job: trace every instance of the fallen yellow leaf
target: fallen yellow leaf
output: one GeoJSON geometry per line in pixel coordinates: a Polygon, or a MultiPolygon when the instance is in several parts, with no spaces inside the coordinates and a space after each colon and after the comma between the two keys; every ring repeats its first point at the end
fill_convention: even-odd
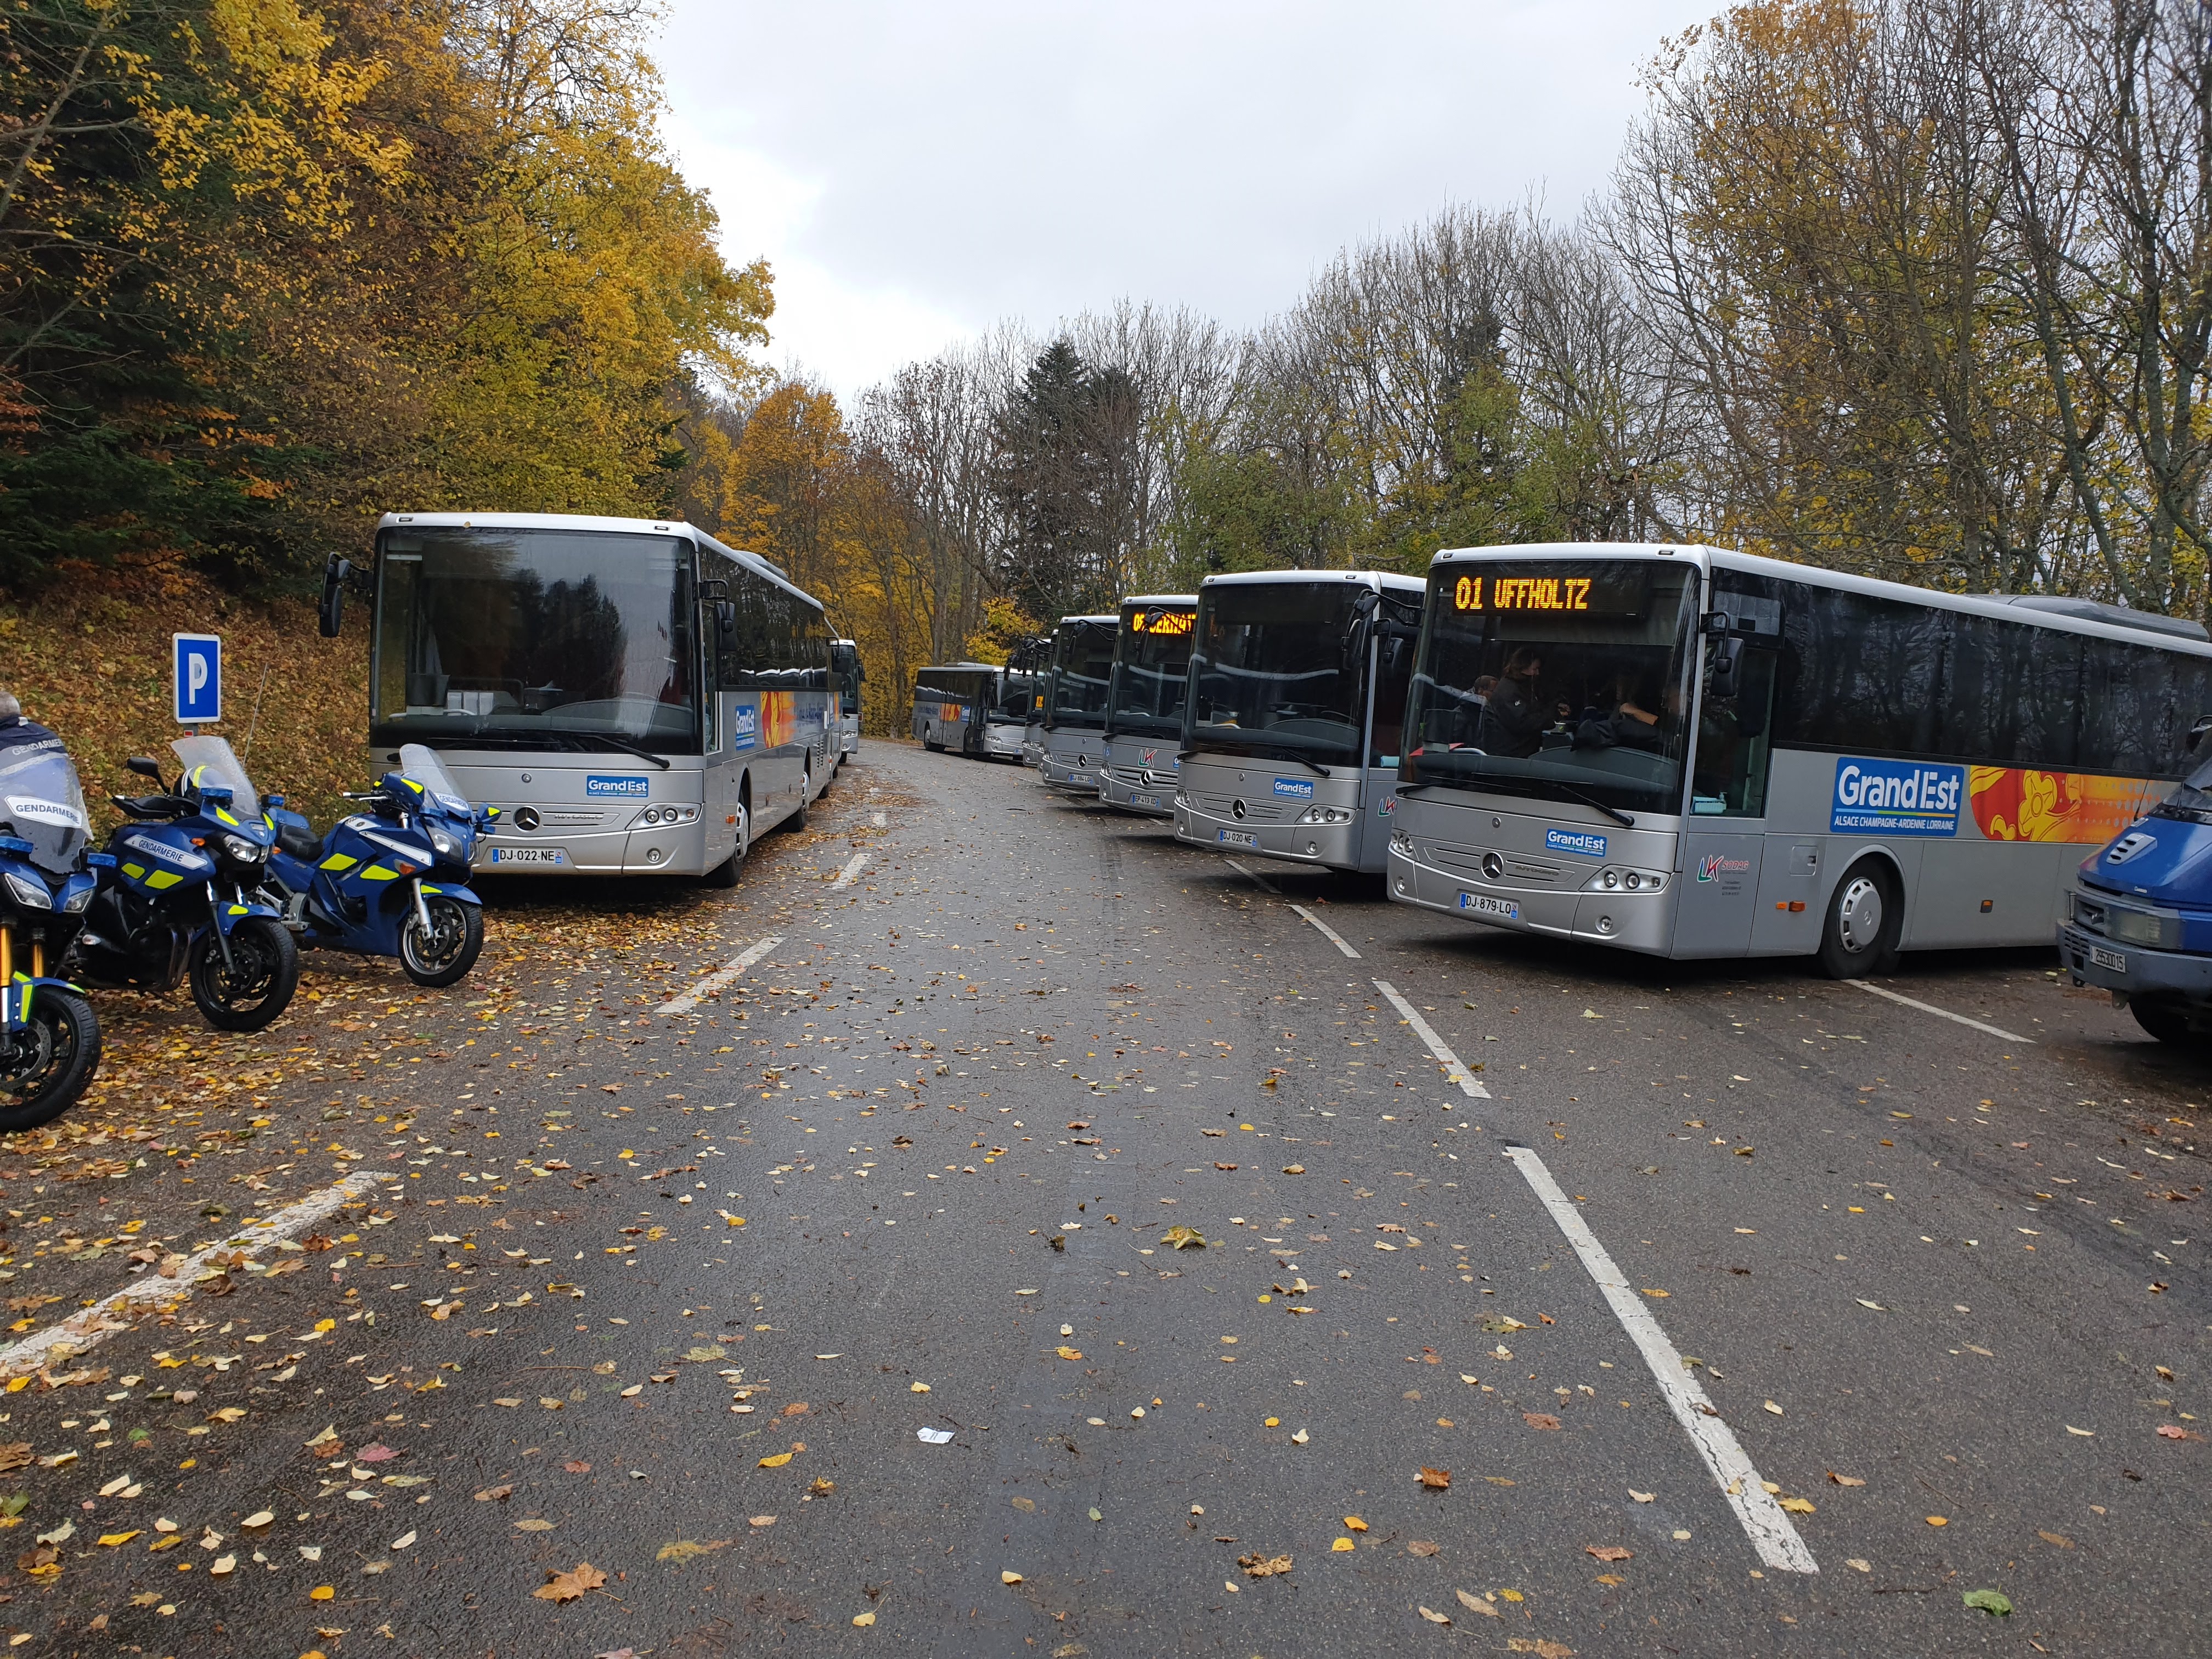
{"type": "Polygon", "coordinates": [[[1060,1358],[1068,1361],[1079,1361],[1085,1357],[1080,1351],[1063,1344],[1055,1350],[1060,1358]]]}
{"type": "Polygon", "coordinates": [[[100,1535],[98,1541],[101,1545],[106,1547],[118,1547],[138,1536],[143,1529],[135,1529],[128,1531],[100,1535]]]}
{"type": "Polygon", "coordinates": [[[319,1601],[326,1601],[335,1598],[335,1588],[328,1585],[317,1586],[309,1592],[310,1599],[319,1601]]]}
{"type": "Polygon", "coordinates": [[[854,1616],[851,1621],[854,1626],[860,1628],[872,1627],[876,1621],[876,1614],[872,1611],[860,1613],[854,1616]]]}
{"type": "Polygon", "coordinates": [[[1343,1516],[1344,1524],[1347,1530],[1358,1533],[1364,1533],[1369,1530],[1368,1525],[1363,1518],[1354,1516],[1343,1516]]]}
{"type": "Polygon", "coordinates": [[[1354,1540],[1348,1537],[1339,1537],[1333,1541],[1332,1551],[1337,1553],[1349,1553],[1354,1551],[1357,1547],[1354,1540]]]}
{"type": "Polygon", "coordinates": [[[758,1460],[757,1467],[767,1468],[781,1468],[792,1461],[793,1453],[785,1452],[764,1456],[758,1460]]]}
{"type": "Polygon", "coordinates": [[[1003,1583],[1010,1586],[1024,1582],[1024,1575],[1010,1571],[1002,1571],[1000,1577],[1003,1583]]]}

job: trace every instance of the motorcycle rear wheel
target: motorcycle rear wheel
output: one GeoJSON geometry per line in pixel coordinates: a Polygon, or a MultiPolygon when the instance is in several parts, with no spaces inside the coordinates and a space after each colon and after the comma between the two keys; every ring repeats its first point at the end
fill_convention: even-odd
{"type": "Polygon", "coordinates": [[[252,916],[236,923],[228,939],[234,967],[226,969],[222,952],[212,930],[201,933],[192,942],[188,975],[193,999],[206,1021],[216,1029],[240,1032],[263,1030],[283,1013],[296,990],[300,975],[299,953],[289,931],[273,918],[252,916]]]}
{"type": "Polygon", "coordinates": [[[418,918],[410,913],[400,931],[399,952],[403,969],[412,981],[427,988],[443,988],[457,982],[471,971],[483,949],[483,930],[481,908],[441,895],[426,896],[424,902],[430,914],[433,932],[426,937],[418,918]]]}
{"type": "Polygon", "coordinates": [[[42,987],[34,994],[28,1025],[21,1036],[21,1046],[12,1061],[0,1058],[0,1133],[15,1133],[40,1127],[58,1117],[79,1098],[100,1063],[101,1041],[97,1016],[87,1000],[74,994],[42,987]]]}

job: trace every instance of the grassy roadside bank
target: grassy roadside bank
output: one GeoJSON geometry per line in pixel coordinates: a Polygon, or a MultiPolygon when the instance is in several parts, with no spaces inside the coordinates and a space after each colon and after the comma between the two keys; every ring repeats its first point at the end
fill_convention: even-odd
{"type": "Polygon", "coordinates": [[[344,638],[319,638],[312,605],[299,600],[247,601],[181,567],[125,563],[106,570],[85,570],[34,600],[0,600],[0,684],[17,694],[27,715],[53,728],[68,741],[101,838],[116,821],[107,794],[143,788],[124,770],[128,757],[144,753],[173,763],[167,744],[182,732],[171,719],[171,634],[215,633],[223,639],[226,720],[208,729],[231,740],[258,788],[286,794],[320,825],[331,817],[340,789],[363,787],[368,658],[366,607],[350,605],[344,638]]]}

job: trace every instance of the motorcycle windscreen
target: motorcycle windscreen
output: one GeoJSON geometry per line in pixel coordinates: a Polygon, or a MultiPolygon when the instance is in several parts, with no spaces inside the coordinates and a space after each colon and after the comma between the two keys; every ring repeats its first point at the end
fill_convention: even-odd
{"type": "Polygon", "coordinates": [[[420,744],[404,744],[399,750],[402,775],[422,787],[441,809],[458,817],[472,817],[473,810],[466,798],[433,750],[420,744]]]}
{"type": "Polygon", "coordinates": [[[184,768],[180,790],[195,792],[210,786],[231,789],[234,812],[258,815],[261,810],[259,797],[226,738],[196,736],[171,741],[171,747],[184,768]]]}
{"type": "Polygon", "coordinates": [[[72,872],[89,837],[88,817],[76,770],[66,752],[55,747],[26,754],[20,750],[0,755],[0,823],[32,846],[31,862],[46,872],[58,875],[72,872]]]}

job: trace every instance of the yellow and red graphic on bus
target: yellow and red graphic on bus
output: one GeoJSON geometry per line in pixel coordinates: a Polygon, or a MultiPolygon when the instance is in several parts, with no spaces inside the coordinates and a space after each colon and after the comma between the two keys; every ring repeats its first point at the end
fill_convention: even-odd
{"type": "Polygon", "coordinates": [[[797,735],[797,722],[793,693],[787,691],[763,691],[760,697],[760,742],[763,746],[773,747],[794,741],[797,735]]]}
{"type": "Polygon", "coordinates": [[[963,721],[966,717],[965,708],[961,703],[947,702],[939,705],[939,717],[941,720],[957,723],[963,721]]]}
{"type": "Polygon", "coordinates": [[[1973,817],[1984,836],[1991,840],[2076,843],[2099,846],[2118,836],[2167,793],[2168,785],[2154,781],[1982,766],[1969,768],[1969,793],[1973,817]]]}

